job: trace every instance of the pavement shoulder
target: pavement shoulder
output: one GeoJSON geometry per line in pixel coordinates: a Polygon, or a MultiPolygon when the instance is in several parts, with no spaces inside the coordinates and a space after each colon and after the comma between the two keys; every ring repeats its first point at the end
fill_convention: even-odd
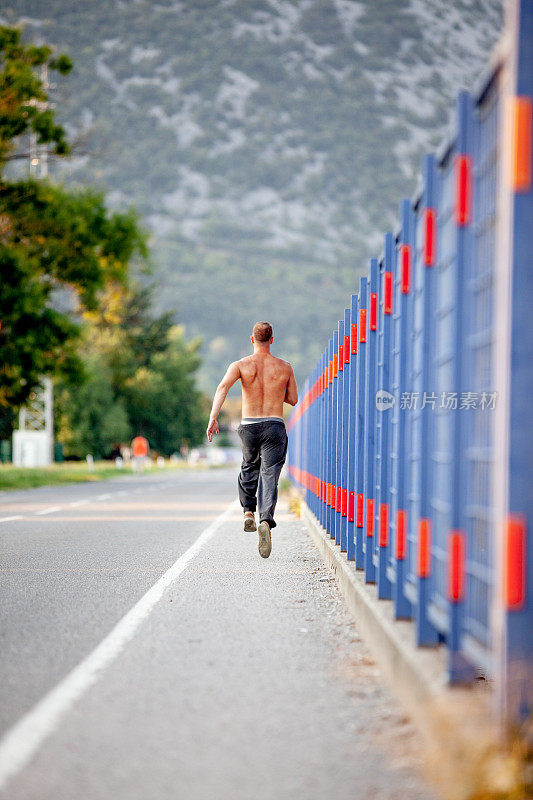
{"type": "MultiPolygon", "coordinates": [[[[233,504],[209,537],[189,524],[163,529],[163,536],[180,540],[179,560],[194,548],[197,556],[178,572],[171,562],[172,581],[159,574],[166,587],[151,603],[150,610],[111,661],[101,667],[93,680],[65,711],[0,796],[6,800],[110,800],[169,800],[177,797],[192,800],[323,800],[330,797],[340,800],[436,800],[433,788],[420,773],[421,737],[385,685],[332,578],[302,523],[280,503],[270,559],[262,559],[258,552],[258,534],[243,532],[242,512],[233,504]],[[204,536],[201,550],[196,544],[204,536]]],[[[143,522],[137,531],[151,551],[156,531],[143,522]]],[[[215,486],[198,485],[198,492],[214,494],[215,486]]],[[[128,529],[128,539],[134,536],[133,524],[128,529]]],[[[18,673],[24,678],[24,660],[18,673]]],[[[145,604],[146,593],[136,602],[145,604]]]]}

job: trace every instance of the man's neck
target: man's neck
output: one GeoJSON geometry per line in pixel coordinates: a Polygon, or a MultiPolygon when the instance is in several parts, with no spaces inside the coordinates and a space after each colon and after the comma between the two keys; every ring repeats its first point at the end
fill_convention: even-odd
{"type": "Polygon", "coordinates": [[[270,343],[265,343],[257,344],[259,343],[254,343],[254,354],[270,354],[270,343]]]}

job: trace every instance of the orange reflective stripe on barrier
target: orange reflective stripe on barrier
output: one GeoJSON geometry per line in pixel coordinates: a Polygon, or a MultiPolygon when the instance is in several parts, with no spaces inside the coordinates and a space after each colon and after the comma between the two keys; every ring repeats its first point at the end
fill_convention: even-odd
{"type": "Polygon", "coordinates": [[[520,96],[512,99],[512,129],[513,133],[512,148],[512,167],[511,184],[515,192],[521,193],[528,192],[531,186],[532,172],[532,100],[528,97],[520,96]]]}
{"type": "Polygon", "coordinates": [[[348,495],[348,522],[354,522],[355,502],[355,493],[351,491],[348,495]]]}
{"type": "Polygon", "coordinates": [[[366,342],[366,313],[367,315],[366,309],[360,309],[359,316],[359,340],[362,344],[366,342]]]}
{"type": "Polygon", "coordinates": [[[455,221],[458,226],[464,226],[470,224],[471,214],[471,159],[465,155],[457,155],[455,162],[456,195],[455,202],[455,221]]]}
{"type": "Polygon", "coordinates": [[[366,531],[367,537],[372,537],[374,530],[374,499],[367,499],[367,506],[366,527],[366,531]]]}
{"type": "Polygon", "coordinates": [[[464,534],[460,531],[451,531],[449,536],[448,573],[448,599],[453,602],[458,602],[463,599],[464,589],[464,534]]]}
{"type": "Polygon", "coordinates": [[[526,525],[525,518],[521,515],[510,515],[507,521],[505,535],[504,597],[508,610],[519,610],[523,607],[525,599],[525,591],[526,569],[525,561],[526,551],[526,525]]]}
{"type": "Polygon", "coordinates": [[[424,226],[424,264],[427,266],[433,266],[435,262],[436,248],[436,211],[432,208],[426,208],[424,214],[425,221],[424,226]]]}
{"type": "Polygon", "coordinates": [[[411,259],[411,249],[410,245],[403,244],[400,249],[401,277],[401,292],[404,294],[408,294],[410,290],[411,259]]]}
{"type": "Polygon", "coordinates": [[[406,521],[407,513],[405,510],[397,509],[396,528],[396,551],[395,555],[397,560],[401,560],[405,559],[406,553],[406,521]]]}
{"type": "Polygon", "coordinates": [[[341,506],[341,514],[343,517],[347,517],[347,489],[342,489],[341,506]]]}
{"type": "Polygon", "coordinates": [[[373,331],[377,330],[377,293],[370,293],[370,313],[369,328],[373,331]]]}
{"type": "Polygon", "coordinates": [[[431,524],[430,520],[426,518],[419,519],[418,534],[417,572],[418,577],[427,577],[430,573],[430,550],[431,524]]]}
{"type": "Polygon", "coordinates": [[[389,512],[389,507],[387,503],[380,504],[379,527],[379,547],[386,547],[388,544],[388,534],[389,512]]]}
{"type": "Polygon", "coordinates": [[[352,323],[351,326],[351,353],[353,354],[357,354],[357,323],[352,323]]]}
{"type": "Polygon", "coordinates": [[[357,493],[357,501],[356,524],[357,527],[363,527],[364,511],[364,495],[361,493],[357,493]]]}
{"type": "Polygon", "coordinates": [[[385,314],[392,314],[393,280],[392,272],[388,271],[384,273],[384,292],[383,309],[385,314]]]}

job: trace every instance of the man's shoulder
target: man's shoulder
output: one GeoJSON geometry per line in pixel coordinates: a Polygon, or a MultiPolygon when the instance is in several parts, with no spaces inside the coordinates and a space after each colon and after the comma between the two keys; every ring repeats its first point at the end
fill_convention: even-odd
{"type": "Polygon", "coordinates": [[[245,356],[238,360],[234,362],[235,365],[240,368],[242,367],[246,367],[254,363],[254,360],[253,355],[247,355],[249,356],[245,356]]]}
{"type": "Polygon", "coordinates": [[[234,362],[235,365],[240,372],[245,374],[249,374],[251,370],[255,370],[255,361],[252,355],[248,355],[234,362]]]}
{"type": "Polygon", "coordinates": [[[283,367],[284,368],[288,371],[292,370],[292,368],[291,364],[287,361],[281,358],[276,356],[272,356],[272,358],[276,361],[278,365],[283,367]]]}

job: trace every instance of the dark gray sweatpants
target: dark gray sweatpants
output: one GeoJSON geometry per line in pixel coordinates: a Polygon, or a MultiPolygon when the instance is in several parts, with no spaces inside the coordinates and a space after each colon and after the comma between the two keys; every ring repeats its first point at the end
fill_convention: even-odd
{"type": "Polygon", "coordinates": [[[278,495],[278,481],[286,456],[288,439],[284,422],[275,420],[238,426],[238,431],[242,444],[243,458],[238,483],[240,503],[244,511],[255,511],[258,504],[259,522],[266,521],[271,528],[275,527],[274,512],[278,495]]]}

